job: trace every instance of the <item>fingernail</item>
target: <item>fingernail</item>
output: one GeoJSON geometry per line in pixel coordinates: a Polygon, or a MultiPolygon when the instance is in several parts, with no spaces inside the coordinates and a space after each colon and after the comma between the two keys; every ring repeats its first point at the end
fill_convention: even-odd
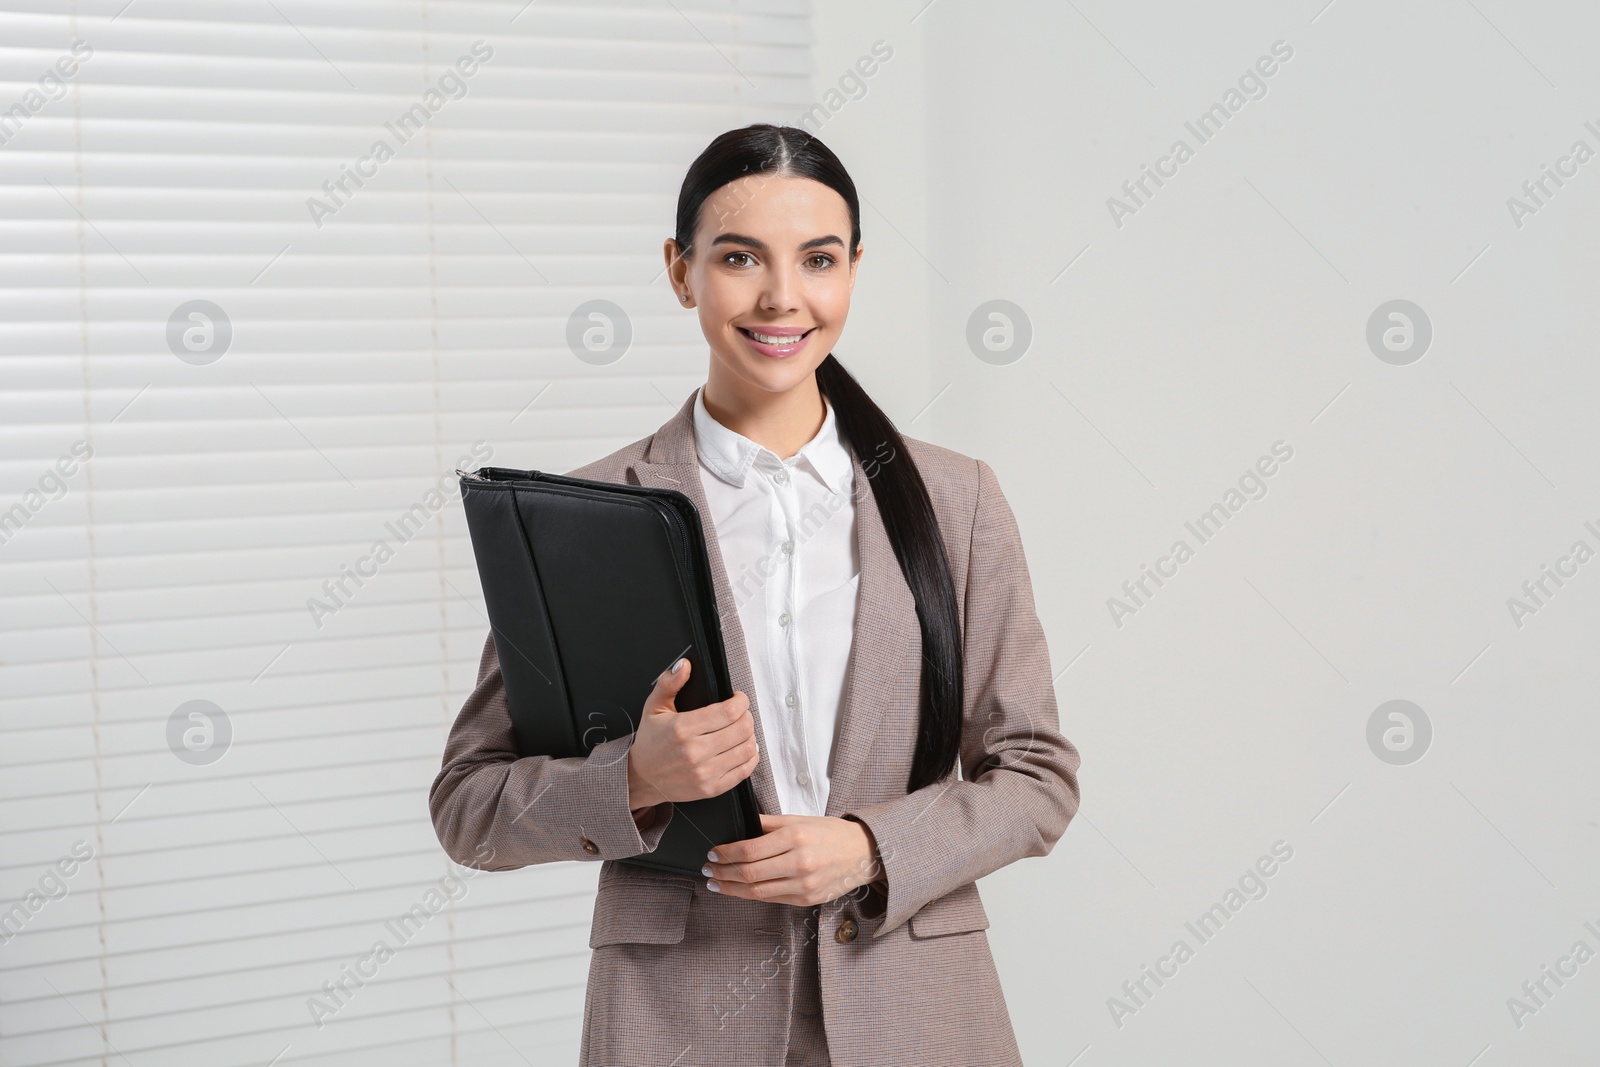
{"type": "Polygon", "coordinates": [[[680,658],[676,660],[670,669],[669,673],[675,676],[686,660],[680,656],[680,658]]]}
{"type": "Polygon", "coordinates": [[[713,850],[708,852],[707,857],[710,862],[719,862],[718,856],[716,852],[713,850]]]}
{"type": "Polygon", "coordinates": [[[714,873],[710,866],[708,865],[702,867],[701,871],[702,875],[711,878],[714,873]]]}
{"type": "Polygon", "coordinates": [[[719,883],[715,879],[707,882],[708,891],[720,893],[721,891],[719,883]]]}

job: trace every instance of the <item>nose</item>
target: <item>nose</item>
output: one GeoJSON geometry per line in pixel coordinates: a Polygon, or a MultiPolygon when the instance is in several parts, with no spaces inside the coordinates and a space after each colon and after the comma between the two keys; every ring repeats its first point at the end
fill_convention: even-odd
{"type": "Polygon", "coordinates": [[[782,314],[796,311],[797,281],[789,270],[781,267],[767,271],[766,284],[761,295],[760,305],[764,311],[782,314]]]}

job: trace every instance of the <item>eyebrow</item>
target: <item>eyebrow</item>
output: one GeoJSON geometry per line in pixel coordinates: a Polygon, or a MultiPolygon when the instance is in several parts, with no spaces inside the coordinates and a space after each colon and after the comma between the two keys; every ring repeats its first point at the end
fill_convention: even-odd
{"type": "MultiPolygon", "coordinates": [[[[764,242],[750,236],[734,233],[725,233],[717,236],[710,242],[714,246],[721,244],[739,244],[746,245],[764,253],[770,251],[764,242]]],[[[841,250],[845,247],[843,240],[834,235],[825,235],[810,240],[800,245],[798,250],[803,251],[836,244],[841,250]]]]}

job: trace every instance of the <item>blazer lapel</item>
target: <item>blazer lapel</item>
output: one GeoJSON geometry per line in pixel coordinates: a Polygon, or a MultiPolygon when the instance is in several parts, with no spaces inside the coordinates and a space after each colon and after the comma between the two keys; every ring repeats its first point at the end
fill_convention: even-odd
{"type": "MultiPolygon", "coordinates": [[[[900,653],[918,625],[914,600],[889,542],[866,473],[859,459],[853,456],[856,534],[860,573],[853,639],[840,706],[826,814],[836,815],[853,804],[852,789],[870,756],[884,710],[874,698],[888,683],[887,674],[901,666],[900,653]]],[[[751,780],[762,813],[780,813],[744,635],[700,475],[693,429],[694,392],[678,412],[654,434],[646,458],[627,468],[639,485],[677,490],[690,497],[699,512],[715,589],[730,676],[734,688],[747,694],[757,727],[760,760],[751,780]]]]}
{"type": "Polygon", "coordinates": [[[629,468],[640,485],[677,490],[690,498],[699,513],[712,575],[730,678],[734,689],[748,695],[751,714],[757,725],[759,763],[751,778],[758,806],[763,813],[774,814],[781,812],[775,787],[743,631],[715,531],[713,520],[700,478],[693,431],[693,413],[696,394],[692,393],[678,413],[655,433],[646,460],[629,468]]]}

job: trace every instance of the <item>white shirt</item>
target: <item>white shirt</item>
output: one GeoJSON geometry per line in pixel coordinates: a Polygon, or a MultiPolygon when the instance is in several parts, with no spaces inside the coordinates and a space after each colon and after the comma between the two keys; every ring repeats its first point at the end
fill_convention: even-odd
{"type": "Polygon", "coordinates": [[[702,390],[696,392],[694,423],[701,478],[750,659],[761,730],[782,814],[824,815],[828,798],[840,703],[853,636],[860,570],[855,538],[854,471],[849,452],[839,435],[831,404],[818,434],[787,461],[716,421],[704,406],[702,390]]]}

